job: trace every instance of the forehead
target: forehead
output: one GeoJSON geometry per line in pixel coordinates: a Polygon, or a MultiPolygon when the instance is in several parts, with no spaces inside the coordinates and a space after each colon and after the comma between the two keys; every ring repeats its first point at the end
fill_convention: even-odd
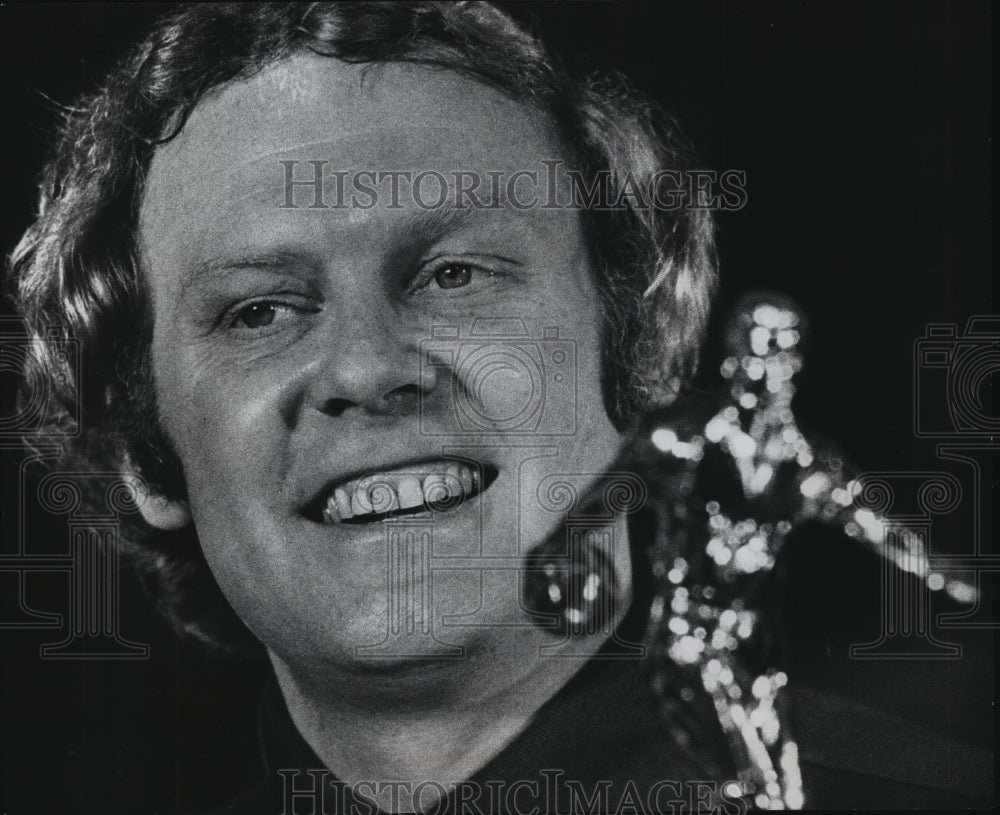
{"type": "Polygon", "coordinates": [[[213,91],[198,103],[180,135],[158,152],[157,161],[176,160],[180,151],[196,149],[200,160],[222,162],[232,159],[250,161],[299,146],[308,147],[364,134],[372,150],[384,149],[408,131],[429,135],[460,131],[473,141],[501,147],[524,139],[531,146],[551,148],[549,125],[539,110],[515,101],[494,88],[450,70],[405,63],[349,64],[334,58],[302,52],[269,67],[247,80],[231,83],[213,91]],[[295,145],[296,136],[308,139],[295,145]]]}
{"type": "MultiPolygon", "coordinates": [[[[544,112],[473,79],[452,71],[402,63],[351,65],[336,59],[308,53],[292,56],[243,81],[234,82],[210,93],[195,107],[180,134],[155,152],[147,177],[140,219],[144,248],[163,249],[157,238],[177,239],[167,234],[184,228],[188,243],[197,247],[199,234],[262,219],[270,222],[289,215],[279,209],[287,190],[287,163],[292,161],[296,178],[315,178],[311,162],[320,161],[330,185],[336,171],[441,172],[451,179],[458,170],[478,173],[483,180],[490,171],[511,174],[521,170],[542,171],[541,161],[558,158],[560,151],[554,129],[544,112]]],[[[354,211],[326,213],[327,218],[375,220],[376,215],[354,211]]],[[[308,195],[297,188],[297,197],[308,195]]]]}

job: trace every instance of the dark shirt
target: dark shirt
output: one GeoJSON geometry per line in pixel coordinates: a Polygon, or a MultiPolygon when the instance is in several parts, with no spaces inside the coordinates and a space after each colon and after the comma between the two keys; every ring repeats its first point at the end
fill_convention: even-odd
{"type": "MultiPolygon", "coordinates": [[[[995,772],[990,727],[974,719],[992,715],[989,694],[971,692],[984,676],[992,676],[992,653],[976,656],[968,646],[961,660],[861,660],[850,658],[849,645],[872,636],[865,626],[879,611],[878,573],[869,557],[850,553],[839,536],[812,533],[806,547],[789,549],[791,579],[781,594],[782,616],[789,635],[790,723],[799,748],[806,809],[955,809],[993,806],[995,772]]],[[[440,790],[429,784],[421,798],[428,813],[523,815],[549,813],[743,812],[746,806],[727,792],[728,779],[698,761],[698,753],[679,746],[662,725],[643,659],[612,658],[615,641],[611,641],[534,715],[528,727],[483,768],[435,806],[440,790]]],[[[229,815],[364,815],[378,813],[371,786],[351,789],[332,775],[298,733],[273,677],[262,694],[258,716],[262,770],[257,783],[224,811],[229,815]]],[[[617,632],[619,641],[641,642],[652,597],[650,585],[637,583],[636,600],[617,632]]]]}
{"type": "MultiPolygon", "coordinates": [[[[439,809],[433,803],[441,790],[429,784],[421,797],[431,812],[453,813],[644,812],[707,812],[715,794],[721,794],[722,811],[741,812],[741,805],[726,795],[724,779],[715,779],[672,741],[660,724],[640,661],[594,660],[538,712],[528,728],[471,779],[456,789],[439,809]]],[[[994,772],[991,753],[900,718],[831,694],[799,688],[791,691],[808,808],[862,807],[867,809],[956,808],[991,804],[994,772]]],[[[232,815],[283,815],[313,813],[373,813],[379,810],[363,796],[373,796],[373,787],[357,787],[358,796],[326,770],[295,728],[273,680],[263,694],[259,711],[261,749],[265,769],[258,784],[225,810],[232,815]]]]}

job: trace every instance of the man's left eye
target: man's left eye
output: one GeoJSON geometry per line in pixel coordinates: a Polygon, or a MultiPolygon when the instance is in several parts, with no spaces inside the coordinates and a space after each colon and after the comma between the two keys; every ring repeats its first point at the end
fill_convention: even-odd
{"type": "Polygon", "coordinates": [[[448,289],[459,288],[468,285],[471,281],[473,273],[472,265],[452,263],[438,270],[434,275],[434,279],[438,286],[443,289],[448,289]]]}

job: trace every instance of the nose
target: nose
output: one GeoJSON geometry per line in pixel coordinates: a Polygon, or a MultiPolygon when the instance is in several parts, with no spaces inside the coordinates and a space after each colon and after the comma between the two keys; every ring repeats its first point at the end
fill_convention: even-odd
{"type": "Polygon", "coordinates": [[[322,414],[335,417],[355,409],[370,416],[403,416],[416,414],[423,394],[434,387],[433,370],[421,371],[419,336],[398,326],[389,308],[378,308],[369,303],[343,309],[327,331],[312,384],[311,404],[322,414]]]}

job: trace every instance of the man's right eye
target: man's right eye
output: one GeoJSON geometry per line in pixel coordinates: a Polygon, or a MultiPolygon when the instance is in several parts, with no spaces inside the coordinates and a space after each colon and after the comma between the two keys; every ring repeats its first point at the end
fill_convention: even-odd
{"type": "Polygon", "coordinates": [[[271,301],[264,301],[251,304],[239,310],[231,320],[228,327],[232,329],[255,330],[270,327],[274,322],[282,317],[290,316],[295,309],[285,304],[271,301]]]}

